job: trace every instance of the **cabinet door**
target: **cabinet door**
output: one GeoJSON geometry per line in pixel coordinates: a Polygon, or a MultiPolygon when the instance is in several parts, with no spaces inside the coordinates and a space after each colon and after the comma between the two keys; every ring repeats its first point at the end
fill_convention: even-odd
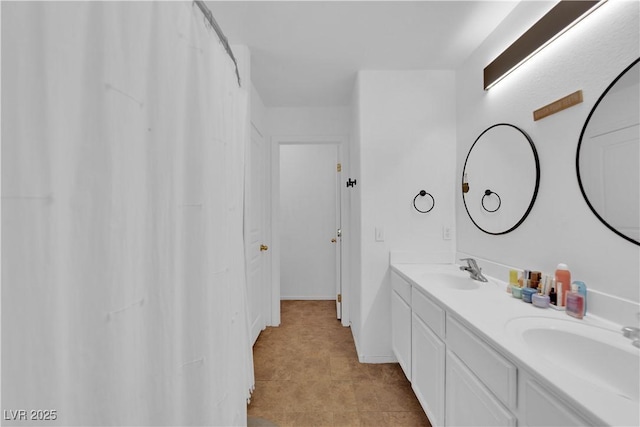
{"type": "Polygon", "coordinates": [[[464,364],[459,358],[454,355],[451,351],[447,350],[446,355],[446,379],[445,418],[447,426],[516,426],[516,419],[464,364]]]}
{"type": "Polygon", "coordinates": [[[433,426],[444,426],[445,348],[445,343],[414,313],[412,317],[412,387],[419,401],[433,426]]]}
{"type": "Polygon", "coordinates": [[[411,380],[411,307],[401,298],[397,292],[392,291],[391,305],[392,317],[392,349],[397,359],[407,378],[411,380]]]}
{"type": "Polygon", "coordinates": [[[522,425],[539,427],[546,426],[563,426],[567,427],[576,426],[585,426],[590,425],[574,411],[559,400],[555,398],[551,392],[545,389],[534,381],[530,379],[525,382],[524,415],[522,425]]]}
{"type": "Polygon", "coordinates": [[[446,330],[447,348],[452,351],[477,378],[510,410],[515,410],[517,397],[517,367],[510,362],[452,316],[448,314],[446,322],[446,330]]]}

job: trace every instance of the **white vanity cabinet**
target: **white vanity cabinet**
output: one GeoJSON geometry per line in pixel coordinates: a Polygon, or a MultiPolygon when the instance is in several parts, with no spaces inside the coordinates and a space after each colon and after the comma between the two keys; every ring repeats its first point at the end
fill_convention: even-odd
{"type": "Polygon", "coordinates": [[[582,415],[569,401],[561,398],[536,377],[535,371],[507,356],[508,350],[504,350],[479,330],[461,314],[448,312],[448,305],[423,287],[409,282],[392,269],[391,276],[392,343],[393,350],[419,401],[433,426],[467,426],[471,425],[494,426],[578,426],[598,425],[598,422],[582,415]]]}
{"type": "MultiPolygon", "coordinates": [[[[419,401],[433,426],[444,425],[445,383],[445,343],[429,325],[418,312],[414,311],[412,315],[412,366],[411,377],[412,387],[419,401]]],[[[416,293],[414,288],[413,300],[426,297],[416,293]]],[[[444,315],[442,326],[444,330],[444,315]]]]}
{"type": "Polygon", "coordinates": [[[391,298],[392,342],[392,349],[397,359],[407,378],[411,378],[411,298],[411,285],[395,273],[391,272],[392,294],[391,298]]]}

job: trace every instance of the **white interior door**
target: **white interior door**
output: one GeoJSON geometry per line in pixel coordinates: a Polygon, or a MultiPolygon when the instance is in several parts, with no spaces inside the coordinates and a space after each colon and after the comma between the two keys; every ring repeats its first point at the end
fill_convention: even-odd
{"type": "Polygon", "coordinates": [[[340,290],[340,270],[339,259],[340,238],[337,234],[340,224],[339,174],[337,170],[339,155],[338,144],[281,144],[280,149],[280,275],[281,299],[326,299],[335,300],[340,290]]]}
{"type": "Polygon", "coordinates": [[[260,333],[266,326],[266,311],[265,304],[268,304],[268,297],[269,291],[268,287],[266,269],[268,254],[268,247],[265,241],[265,230],[264,221],[266,212],[265,207],[265,191],[267,187],[265,177],[266,151],[264,139],[254,126],[251,126],[251,137],[249,151],[249,162],[247,172],[247,186],[245,199],[246,211],[245,233],[247,268],[248,296],[249,302],[252,340],[254,344],[260,333]]]}

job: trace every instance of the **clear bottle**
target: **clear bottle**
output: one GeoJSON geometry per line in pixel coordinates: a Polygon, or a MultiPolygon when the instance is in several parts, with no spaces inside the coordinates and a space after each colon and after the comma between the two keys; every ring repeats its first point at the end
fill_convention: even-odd
{"type": "Polygon", "coordinates": [[[566,296],[569,292],[571,281],[571,275],[567,265],[560,262],[557,267],[555,273],[555,278],[556,284],[561,283],[563,284],[562,289],[562,293],[558,292],[557,301],[557,307],[564,307],[566,304],[566,296]]]}
{"type": "Polygon", "coordinates": [[[566,308],[566,313],[569,315],[579,319],[582,319],[584,315],[584,298],[578,291],[578,286],[575,284],[571,284],[571,292],[567,293],[566,308]]]}

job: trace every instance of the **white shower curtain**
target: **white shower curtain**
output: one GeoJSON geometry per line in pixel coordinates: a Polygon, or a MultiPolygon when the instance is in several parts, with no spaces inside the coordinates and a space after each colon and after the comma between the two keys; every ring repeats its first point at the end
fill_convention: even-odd
{"type": "Polygon", "coordinates": [[[189,2],[2,2],[2,410],[26,410],[29,422],[4,420],[2,425],[240,425],[246,423],[246,400],[253,385],[252,354],[248,327],[242,231],[244,155],[248,91],[238,87],[234,66],[196,5],[189,2]],[[32,420],[33,416],[55,418],[49,421],[32,420]]]}

